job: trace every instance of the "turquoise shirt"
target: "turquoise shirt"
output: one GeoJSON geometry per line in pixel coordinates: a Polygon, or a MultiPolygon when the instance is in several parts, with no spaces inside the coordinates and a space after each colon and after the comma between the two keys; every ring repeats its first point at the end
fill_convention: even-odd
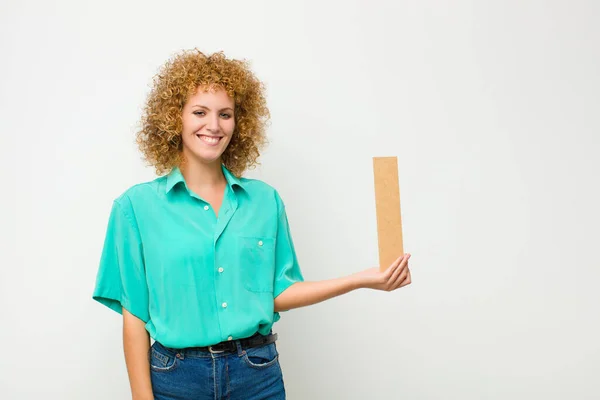
{"type": "Polygon", "coordinates": [[[217,218],[210,204],[189,190],[179,169],[175,168],[167,175],[129,188],[113,202],[92,298],[121,314],[123,307],[143,321],[151,337],[165,346],[176,348],[212,345],[223,341],[249,337],[255,333],[268,334],[274,324],[281,317],[274,310],[274,299],[291,285],[303,279],[294,248],[284,204],[276,189],[259,180],[236,177],[223,167],[227,185],[217,218]]]}

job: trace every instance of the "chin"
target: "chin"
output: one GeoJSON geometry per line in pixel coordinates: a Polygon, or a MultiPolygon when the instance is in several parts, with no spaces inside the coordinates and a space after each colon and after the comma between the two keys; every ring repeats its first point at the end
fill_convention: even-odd
{"type": "Polygon", "coordinates": [[[203,151],[191,151],[187,153],[189,155],[198,161],[204,164],[211,164],[216,162],[220,162],[223,151],[209,151],[211,152],[203,151]]]}

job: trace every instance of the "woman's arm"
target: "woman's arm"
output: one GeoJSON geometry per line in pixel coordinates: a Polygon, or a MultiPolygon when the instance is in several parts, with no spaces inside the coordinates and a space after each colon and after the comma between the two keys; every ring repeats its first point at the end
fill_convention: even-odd
{"type": "Polygon", "coordinates": [[[411,254],[407,254],[398,258],[389,268],[382,272],[377,268],[373,268],[340,278],[313,282],[299,282],[295,283],[275,298],[275,311],[279,312],[315,304],[349,292],[356,289],[363,288],[367,288],[379,290],[391,291],[407,285],[411,283],[411,278],[408,266],[408,260],[411,254]]]}
{"type": "Polygon", "coordinates": [[[126,363],[132,395],[132,400],[154,400],[150,377],[150,369],[148,353],[150,346],[150,339],[145,327],[145,323],[133,315],[123,308],[123,344],[126,363]]]}

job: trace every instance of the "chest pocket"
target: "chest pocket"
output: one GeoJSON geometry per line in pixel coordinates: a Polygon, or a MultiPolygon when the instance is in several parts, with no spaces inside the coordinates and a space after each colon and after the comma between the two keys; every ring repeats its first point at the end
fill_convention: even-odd
{"type": "Polygon", "coordinates": [[[254,292],[273,292],[274,288],[275,258],[275,238],[255,236],[239,236],[239,244],[240,264],[243,272],[244,286],[247,290],[254,292]]]}

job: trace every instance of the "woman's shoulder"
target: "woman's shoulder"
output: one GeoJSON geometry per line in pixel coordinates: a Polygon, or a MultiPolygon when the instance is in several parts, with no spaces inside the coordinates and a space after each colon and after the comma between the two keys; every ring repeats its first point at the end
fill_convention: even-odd
{"type": "Polygon", "coordinates": [[[272,192],[276,189],[270,184],[261,179],[245,177],[238,178],[242,187],[247,190],[272,192]]]}
{"type": "Polygon", "coordinates": [[[137,203],[144,202],[156,197],[160,193],[161,187],[164,193],[166,176],[161,176],[156,178],[132,184],[126,187],[114,198],[115,202],[127,205],[131,205],[137,203]]]}
{"type": "Polygon", "coordinates": [[[240,182],[244,189],[251,193],[260,194],[264,195],[271,196],[279,197],[279,193],[277,189],[271,184],[261,179],[253,178],[241,177],[240,182]]]}
{"type": "Polygon", "coordinates": [[[262,199],[266,200],[269,199],[274,200],[278,207],[280,207],[283,205],[283,201],[279,191],[274,185],[265,181],[260,179],[250,178],[240,178],[240,181],[247,193],[256,199],[262,199]]]}

